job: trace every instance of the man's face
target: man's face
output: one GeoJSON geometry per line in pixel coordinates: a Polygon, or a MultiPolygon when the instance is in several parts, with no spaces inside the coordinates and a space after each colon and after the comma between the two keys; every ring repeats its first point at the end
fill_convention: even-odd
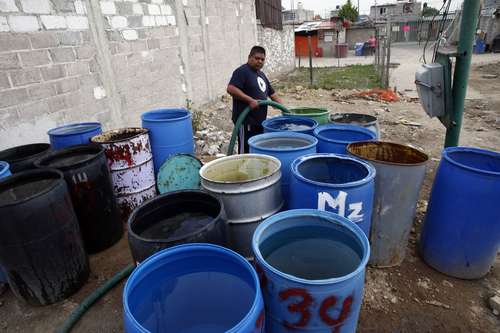
{"type": "Polygon", "coordinates": [[[253,55],[249,56],[248,60],[248,64],[254,69],[256,70],[260,70],[263,68],[265,61],[265,54],[261,53],[256,53],[253,55]]]}

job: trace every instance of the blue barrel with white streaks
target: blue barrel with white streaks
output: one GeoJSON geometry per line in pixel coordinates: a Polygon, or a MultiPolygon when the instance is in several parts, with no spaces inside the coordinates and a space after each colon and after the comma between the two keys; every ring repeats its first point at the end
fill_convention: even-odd
{"type": "MultiPolygon", "coordinates": [[[[3,178],[10,176],[11,174],[8,163],[3,161],[0,161],[0,179],[3,178]]],[[[0,267],[0,283],[8,282],[7,281],[7,277],[1,266],[0,267]]]]}
{"type": "Polygon", "coordinates": [[[342,124],[329,124],[320,126],[314,130],[314,134],[318,139],[318,144],[317,149],[319,153],[328,153],[347,154],[347,146],[351,143],[355,142],[376,140],[377,134],[361,126],[342,124]]]}
{"type": "Polygon", "coordinates": [[[374,197],[374,181],[376,172],[374,167],[360,159],[340,154],[310,154],[296,159],[291,166],[290,191],[289,209],[310,208],[332,212],[347,218],[357,224],[369,238],[374,197]]]}
{"type": "Polygon", "coordinates": [[[266,333],[329,333],[333,332],[344,333],[355,333],[364,293],[365,268],[370,254],[369,242],[363,231],[352,222],[336,214],[312,209],[300,209],[282,212],[272,216],[259,225],[254,234],[252,244],[255,257],[255,263],[266,307],[266,333]]]}

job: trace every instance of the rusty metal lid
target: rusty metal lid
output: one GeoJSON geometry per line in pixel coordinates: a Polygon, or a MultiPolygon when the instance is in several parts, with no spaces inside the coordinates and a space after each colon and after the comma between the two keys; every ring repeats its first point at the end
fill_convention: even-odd
{"type": "Polygon", "coordinates": [[[200,189],[200,180],[199,171],[203,165],[202,162],[192,155],[188,154],[177,154],[167,159],[163,164],[160,169],[157,176],[157,184],[160,194],[179,190],[192,189],[200,189]]]}

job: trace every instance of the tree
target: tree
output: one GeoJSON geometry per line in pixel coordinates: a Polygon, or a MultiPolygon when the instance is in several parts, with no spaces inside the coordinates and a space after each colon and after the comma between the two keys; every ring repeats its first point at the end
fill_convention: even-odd
{"type": "Polygon", "coordinates": [[[340,18],[348,20],[352,22],[356,22],[358,18],[359,13],[357,8],[353,6],[351,0],[347,0],[347,1],[340,9],[338,13],[338,15],[340,18]]]}
{"type": "Polygon", "coordinates": [[[424,3],[423,7],[422,14],[423,17],[434,16],[439,14],[439,10],[435,8],[428,6],[427,3],[424,3]]]}

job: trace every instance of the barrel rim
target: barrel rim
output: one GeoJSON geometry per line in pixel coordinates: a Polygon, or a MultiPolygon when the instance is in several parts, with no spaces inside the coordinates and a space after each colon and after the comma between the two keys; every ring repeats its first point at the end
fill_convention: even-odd
{"type": "Polygon", "coordinates": [[[10,164],[8,162],[4,161],[0,161],[0,175],[4,174],[5,173],[9,170],[10,164]]]}
{"type": "Polygon", "coordinates": [[[95,144],[82,144],[63,148],[59,150],[53,151],[35,161],[34,164],[37,168],[52,168],[65,171],[88,163],[104,155],[104,149],[101,145],[95,144]],[[67,154],[71,154],[77,152],[84,152],[89,151],[94,155],[85,159],[69,165],[54,167],[44,165],[52,160],[67,154]]]}
{"type": "Polygon", "coordinates": [[[155,109],[145,112],[141,115],[141,119],[142,121],[151,122],[172,122],[177,121],[184,120],[190,117],[191,116],[190,111],[184,108],[158,108],[160,109],[155,109]],[[186,114],[179,117],[168,119],[156,119],[146,118],[147,116],[155,114],[160,114],[172,112],[178,112],[180,111],[186,114]]]}
{"type": "Polygon", "coordinates": [[[295,131],[295,130],[286,131],[286,132],[290,132],[301,133],[312,131],[318,127],[319,123],[314,119],[309,117],[297,116],[287,116],[281,115],[283,116],[279,116],[270,118],[264,120],[262,124],[263,128],[271,130],[276,131],[276,129],[269,126],[274,122],[284,121],[288,120],[292,121],[295,120],[299,120],[304,122],[311,123],[312,125],[310,129],[299,130],[295,131]]]}
{"type": "Polygon", "coordinates": [[[322,135],[321,132],[327,130],[352,131],[360,133],[366,134],[372,139],[364,140],[362,141],[372,141],[376,140],[376,133],[373,132],[361,126],[352,125],[346,124],[327,124],[320,126],[314,130],[314,134],[318,139],[323,141],[332,143],[349,144],[354,141],[348,140],[349,141],[344,140],[334,139],[328,138],[322,135]]]}
{"type": "Polygon", "coordinates": [[[92,137],[90,141],[94,143],[101,144],[114,144],[118,143],[127,142],[131,140],[139,137],[146,134],[149,134],[149,129],[145,128],[137,127],[128,127],[126,128],[121,128],[117,129],[109,130],[97,135],[92,137]],[[132,130],[137,131],[137,133],[126,138],[127,139],[105,140],[99,140],[99,138],[104,138],[105,135],[115,134],[119,134],[120,132],[126,130],[132,130]]]}
{"type": "Polygon", "coordinates": [[[410,167],[423,165],[427,163],[429,159],[429,156],[421,150],[405,145],[397,143],[386,141],[359,141],[357,142],[353,142],[348,145],[347,148],[348,153],[362,160],[366,160],[372,162],[389,165],[405,166],[410,167]],[[419,155],[423,158],[423,162],[413,163],[400,163],[381,160],[377,159],[369,158],[362,156],[352,151],[352,148],[359,145],[366,145],[364,144],[381,145],[386,145],[400,148],[404,147],[406,149],[410,149],[419,155]]]}
{"type": "Polygon", "coordinates": [[[240,155],[232,155],[219,158],[209,162],[203,165],[200,169],[200,175],[201,179],[209,183],[218,184],[246,184],[259,181],[271,177],[281,170],[281,163],[278,159],[274,157],[269,155],[259,154],[242,154],[240,155]],[[277,168],[268,174],[261,177],[249,180],[243,181],[218,181],[205,177],[204,174],[207,169],[218,163],[222,163],[228,160],[236,159],[240,159],[242,158],[256,158],[272,160],[277,166],[277,168]]]}
{"type": "Polygon", "coordinates": [[[146,331],[143,326],[139,323],[133,315],[129,307],[128,297],[135,282],[141,278],[141,274],[150,266],[162,261],[164,257],[168,256],[170,257],[188,252],[209,251],[216,255],[228,256],[235,261],[236,264],[241,264],[244,269],[248,271],[254,282],[255,296],[252,305],[245,316],[234,326],[225,333],[235,333],[248,322],[255,313],[262,302],[260,301],[262,297],[258,275],[253,267],[244,257],[232,250],[218,245],[205,243],[192,243],[179,245],[162,250],[154,254],[143,261],[140,266],[136,267],[131,274],[125,285],[123,292],[122,300],[125,310],[125,314],[131,321],[134,326],[140,330],[146,331]]]}
{"type": "Polygon", "coordinates": [[[318,139],[311,135],[290,131],[284,131],[282,132],[273,132],[260,134],[249,138],[248,143],[252,148],[257,149],[264,151],[281,152],[289,152],[294,151],[307,150],[314,147],[318,144],[318,139]],[[284,149],[269,147],[260,147],[256,145],[256,141],[263,139],[270,138],[300,138],[305,140],[309,140],[309,144],[305,146],[284,149]]]}
{"type": "Polygon", "coordinates": [[[339,124],[348,124],[346,123],[337,122],[334,118],[337,116],[342,116],[346,115],[351,116],[361,116],[366,117],[372,119],[362,124],[369,125],[373,125],[377,123],[377,119],[375,116],[361,113],[354,113],[352,112],[348,113],[344,113],[338,112],[340,113],[334,113],[330,115],[330,120],[332,123],[339,124]]]}
{"type": "Polygon", "coordinates": [[[37,146],[41,148],[43,147],[43,150],[42,150],[35,154],[19,158],[13,159],[6,159],[2,157],[4,161],[8,162],[11,164],[15,164],[15,163],[24,161],[38,156],[45,153],[49,150],[50,150],[51,146],[49,143],[32,143],[30,144],[22,145],[13,147],[0,151],[0,155],[7,154],[8,154],[22,148],[33,147],[37,146]]]}
{"type": "Polygon", "coordinates": [[[500,176],[500,170],[499,172],[484,170],[465,165],[454,160],[450,155],[450,153],[457,152],[465,152],[472,153],[480,155],[485,155],[499,159],[500,159],[500,153],[494,151],[473,147],[459,146],[457,147],[448,147],[443,150],[442,155],[446,160],[454,165],[464,169],[478,173],[496,176],[500,176]]]}
{"type": "Polygon", "coordinates": [[[56,127],[51,129],[46,132],[50,136],[59,136],[57,137],[71,136],[79,134],[83,134],[88,133],[94,131],[99,128],[103,128],[102,127],[101,123],[97,122],[83,122],[79,123],[72,123],[56,127]],[[69,128],[74,127],[81,126],[84,125],[94,125],[95,127],[80,131],[71,133],[53,133],[56,131],[65,128],[69,128]]]}
{"type": "Polygon", "coordinates": [[[170,243],[182,240],[188,238],[208,229],[215,223],[219,220],[222,220],[224,213],[224,207],[223,203],[221,199],[205,191],[199,190],[178,190],[158,195],[144,202],[139,206],[135,208],[128,218],[127,223],[127,227],[129,235],[132,235],[143,242],[150,243],[166,242],[170,243]],[[206,225],[204,227],[180,237],[168,239],[155,239],[145,238],[138,234],[133,230],[132,225],[137,216],[141,210],[146,208],[147,206],[152,205],[155,201],[163,199],[168,199],[165,197],[170,197],[181,193],[184,194],[194,194],[204,196],[216,201],[220,205],[220,209],[218,215],[212,218],[212,221],[206,225]]]}
{"type": "Polygon", "coordinates": [[[20,179],[24,178],[28,179],[36,177],[37,175],[50,174],[54,175],[57,174],[57,178],[53,177],[56,181],[46,188],[36,193],[24,198],[20,200],[16,200],[11,203],[3,204],[0,203],[0,207],[9,207],[19,205],[27,202],[44,195],[51,191],[61,184],[61,180],[66,185],[64,180],[64,176],[62,172],[56,169],[52,168],[42,168],[38,169],[33,169],[16,173],[8,177],[0,179],[0,193],[3,187],[10,185],[16,182],[20,179]]]}
{"type": "Polygon", "coordinates": [[[307,114],[309,116],[323,116],[330,113],[330,111],[325,107],[295,107],[289,109],[289,113],[283,113],[286,114],[293,115],[302,116],[305,114],[307,114]],[[293,112],[297,110],[317,110],[321,112],[301,113],[295,113],[293,112]]]}
{"type": "Polygon", "coordinates": [[[364,271],[368,262],[370,255],[370,244],[367,237],[360,227],[346,218],[334,213],[326,211],[322,211],[314,209],[295,209],[278,213],[264,220],[256,229],[252,238],[252,249],[256,258],[269,270],[278,276],[289,280],[293,282],[309,285],[320,285],[338,283],[343,282],[352,278],[364,271]],[[364,251],[363,256],[356,270],[344,276],[327,279],[315,280],[310,280],[297,277],[280,271],[268,263],[263,257],[259,247],[259,239],[266,228],[275,223],[279,223],[290,217],[299,217],[301,216],[306,217],[313,216],[318,217],[346,228],[359,240],[364,251]]]}
{"type": "Polygon", "coordinates": [[[346,155],[331,153],[317,153],[315,154],[310,154],[299,157],[293,161],[291,165],[292,175],[302,181],[318,186],[336,188],[348,188],[363,185],[371,181],[375,178],[376,174],[376,169],[370,164],[356,157],[346,155]],[[333,183],[324,183],[308,179],[299,173],[298,169],[299,165],[309,160],[317,158],[324,158],[326,157],[332,157],[340,159],[350,160],[359,163],[367,169],[368,175],[362,179],[355,181],[347,183],[331,184],[333,183]]]}

